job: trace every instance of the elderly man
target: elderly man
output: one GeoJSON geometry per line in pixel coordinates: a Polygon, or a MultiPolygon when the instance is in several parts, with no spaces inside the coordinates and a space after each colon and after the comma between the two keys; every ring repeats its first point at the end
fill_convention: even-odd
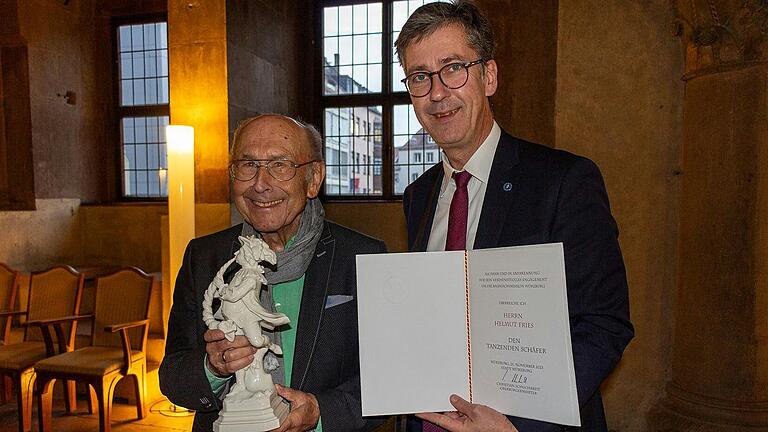
{"type": "MultiPolygon", "coordinates": [[[[624,265],[617,239],[617,226],[611,214],[603,181],[598,168],[588,159],[521,140],[506,134],[495,121],[489,98],[495,93],[498,84],[492,32],[487,20],[471,2],[461,0],[454,3],[430,3],[416,10],[405,23],[396,42],[397,51],[417,118],[442,150],[442,163],[432,167],[405,190],[403,201],[411,250],[422,251],[475,249],[562,241],[564,249],[574,364],[583,431],[607,431],[599,387],[617,364],[634,331],[629,319],[628,294],[624,265]]],[[[471,404],[453,395],[451,401],[458,411],[444,415],[429,413],[420,417],[453,431],[548,431],[565,430],[563,426],[519,418],[507,418],[485,406],[471,404]]],[[[415,427],[432,431],[435,426],[425,422],[415,427]]]]}
{"type": "Polygon", "coordinates": [[[289,316],[290,324],[276,329],[283,351],[282,366],[273,375],[279,394],[291,403],[290,413],[278,431],[302,431],[306,430],[347,431],[372,429],[376,424],[361,417],[357,326],[355,254],[385,252],[383,243],[325,220],[323,208],[317,197],[325,174],[321,137],[314,127],[284,116],[270,114],[248,119],[235,131],[230,166],[235,204],[245,223],[195,240],[188,245],[176,285],[169,322],[165,356],[160,369],[160,387],[173,403],[196,410],[193,431],[210,431],[236,371],[250,364],[256,350],[242,335],[229,343],[221,330],[207,330],[201,317],[203,294],[218,270],[239,247],[238,236],[254,234],[260,236],[277,254],[277,269],[266,273],[273,309],[289,316]]]}

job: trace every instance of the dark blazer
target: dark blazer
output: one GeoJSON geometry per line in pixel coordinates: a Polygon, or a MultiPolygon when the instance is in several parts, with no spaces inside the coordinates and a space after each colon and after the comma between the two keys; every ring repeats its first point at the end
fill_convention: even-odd
{"type": "MultiPolygon", "coordinates": [[[[365,430],[374,428],[380,422],[362,418],[359,373],[358,334],[355,255],[386,252],[384,243],[333,223],[326,221],[322,235],[306,273],[298,323],[291,387],[315,395],[319,403],[323,428],[325,432],[365,430]],[[334,301],[326,305],[327,298],[332,295],[351,296],[351,301],[339,303],[334,301]]],[[[159,371],[161,391],[174,403],[196,411],[193,431],[211,431],[222,405],[220,400],[212,391],[204,370],[205,343],[202,335],[207,329],[201,317],[203,295],[216,272],[234,253],[240,246],[237,238],[241,232],[242,224],[222,231],[193,240],[188,245],[177,281],[169,320],[165,354],[159,371]]]]}
{"type": "MultiPolygon", "coordinates": [[[[581,411],[582,431],[607,431],[599,386],[617,365],[625,348],[633,336],[633,327],[629,320],[628,290],[624,265],[618,242],[618,229],[610,211],[608,199],[602,177],[596,165],[588,159],[517,139],[503,131],[493,161],[474,244],[475,249],[543,243],[563,242],[564,250],[572,343],[578,397],[581,411]]],[[[422,252],[426,249],[443,177],[443,164],[436,164],[405,189],[403,201],[408,230],[409,249],[422,252]]],[[[561,426],[526,419],[510,418],[520,432],[535,431],[564,430],[561,426]]]]}

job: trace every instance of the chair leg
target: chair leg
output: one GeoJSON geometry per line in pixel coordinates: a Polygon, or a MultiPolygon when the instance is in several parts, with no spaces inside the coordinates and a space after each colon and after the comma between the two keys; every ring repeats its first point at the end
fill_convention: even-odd
{"type": "Polygon", "coordinates": [[[136,397],[137,418],[141,419],[146,418],[146,407],[145,403],[146,399],[146,366],[142,365],[139,372],[131,376],[133,380],[136,397]]]}
{"type": "Polygon", "coordinates": [[[37,384],[38,396],[38,427],[40,432],[48,432],[52,430],[51,420],[52,416],[52,402],[55,379],[45,376],[38,376],[37,384]]]}
{"type": "Polygon", "coordinates": [[[77,408],[76,393],[76,382],[71,380],[65,380],[64,383],[64,399],[66,411],[68,414],[72,414],[77,408]]]}
{"type": "Polygon", "coordinates": [[[86,384],[89,393],[88,404],[88,410],[89,414],[93,414],[97,413],[98,409],[97,401],[98,399],[97,394],[93,385],[91,384],[86,384]]]}
{"type": "Polygon", "coordinates": [[[96,385],[96,392],[98,400],[99,420],[99,432],[111,432],[111,423],[112,400],[117,382],[119,381],[120,376],[115,376],[113,377],[104,377],[101,382],[96,385]]]}
{"type": "Polygon", "coordinates": [[[13,398],[13,381],[10,376],[4,375],[2,379],[2,403],[4,404],[10,402],[13,398]]]}
{"type": "Polygon", "coordinates": [[[35,380],[35,374],[34,369],[27,369],[19,373],[19,378],[17,382],[19,392],[17,400],[18,404],[19,422],[19,432],[27,432],[31,431],[32,415],[32,408],[35,380]]]}

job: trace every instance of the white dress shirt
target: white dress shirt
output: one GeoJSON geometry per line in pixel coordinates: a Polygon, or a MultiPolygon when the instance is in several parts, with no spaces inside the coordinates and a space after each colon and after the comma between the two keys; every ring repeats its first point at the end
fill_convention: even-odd
{"type": "MultiPolygon", "coordinates": [[[[463,170],[469,172],[472,176],[467,186],[469,202],[466,241],[466,250],[473,250],[474,243],[488,181],[495,153],[501,133],[500,127],[495,121],[490,133],[465,165],[463,170]]],[[[456,185],[452,176],[455,171],[443,151],[442,156],[444,175],[427,247],[427,251],[444,251],[445,249],[450,208],[456,185]]]]}

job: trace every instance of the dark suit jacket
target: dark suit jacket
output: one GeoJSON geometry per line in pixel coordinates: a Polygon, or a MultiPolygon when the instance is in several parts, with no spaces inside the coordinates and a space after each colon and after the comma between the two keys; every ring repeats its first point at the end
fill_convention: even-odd
{"type": "MultiPolygon", "coordinates": [[[[361,418],[356,292],[355,254],[386,252],[382,242],[327,221],[316,248],[315,255],[306,271],[297,332],[291,387],[315,395],[319,403],[324,432],[372,429],[379,423],[361,418]],[[352,300],[342,304],[326,306],[327,297],[332,295],[352,296],[352,300]]],[[[215,274],[240,246],[237,237],[241,232],[242,224],[192,241],[186,249],[183,263],[175,287],[174,300],[169,319],[165,356],[160,367],[160,386],[163,393],[174,403],[196,411],[193,431],[210,431],[222,405],[220,400],[212,391],[204,370],[205,343],[202,335],[207,329],[201,317],[203,295],[215,274]]]]}
{"type": "MultiPolygon", "coordinates": [[[[564,249],[572,344],[576,379],[583,431],[607,431],[599,386],[617,364],[626,346],[633,336],[633,328],[629,320],[628,291],[624,265],[618,242],[618,230],[610,211],[608,199],[599,169],[588,159],[517,139],[503,131],[493,161],[474,244],[475,249],[543,243],[563,242],[564,249]]],[[[427,171],[404,191],[404,209],[408,227],[409,249],[422,252],[426,249],[443,177],[443,164],[437,164],[427,171]]],[[[510,418],[521,432],[553,430],[563,430],[560,426],[524,419],[510,418]]]]}

